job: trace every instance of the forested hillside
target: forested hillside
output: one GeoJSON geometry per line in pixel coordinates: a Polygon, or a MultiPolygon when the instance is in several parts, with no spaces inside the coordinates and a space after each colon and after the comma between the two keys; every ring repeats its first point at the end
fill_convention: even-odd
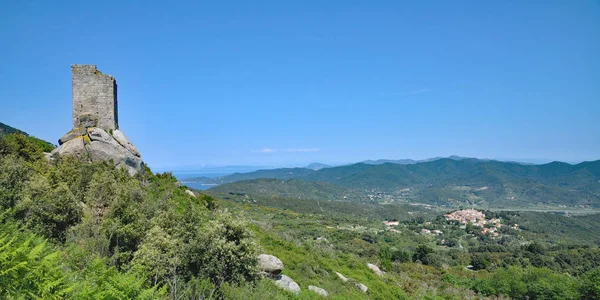
{"type": "Polygon", "coordinates": [[[17,129],[5,124],[0,122],[0,135],[4,134],[8,134],[19,133],[27,135],[27,134],[17,129]]]}
{"type": "Polygon", "coordinates": [[[417,199],[422,203],[456,206],[462,204],[475,204],[492,207],[522,207],[535,204],[600,207],[600,161],[586,162],[574,165],[558,162],[541,165],[525,165],[516,163],[465,159],[440,159],[438,160],[407,165],[387,163],[372,165],[362,163],[346,166],[326,168],[316,171],[301,168],[266,170],[226,176],[212,180],[217,183],[227,183],[259,178],[275,178],[284,180],[295,179],[325,182],[350,189],[384,193],[397,200],[408,200],[417,199]]]}
{"type": "MultiPolygon", "coordinates": [[[[597,299],[600,295],[600,257],[597,215],[572,217],[534,213],[500,212],[486,211],[487,216],[505,225],[494,236],[484,231],[490,228],[471,224],[465,225],[443,218],[444,211],[426,206],[368,203],[348,201],[324,201],[284,198],[277,187],[297,181],[262,180],[274,188],[274,197],[265,198],[226,193],[224,201],[205,195],[193,195],[170,174],[152,174],[149,168],[133,176],[107,162],[86,163],[67,157],[50,162],[45,159],[42,146],[22,134],[0,136],[0,299],[322,299],[320,295],[307,287],[317,286],[326,290],[330,299],[478,299],[510,296],[515,299],[597,299]],[[291,277],[298,285],[298,292],[288,292],[258,274],[257,257],[260,252],[276,255],[284,263],[283,275],[291,277]],[[398,219],[393,227],[381,223],[383,218],[398,219]]],[[[341,193],[347,191],[328,184],[301,182],[298,187],[317,197],[309,190],[315,186],[341,193]]]]}
{"type": "Polygon", "coordinates": [[[257,234],[261,245],[270,252],[275,253],[284,261],[289,263],[289,269],[284,271],[301,285],[316,284],[345,297],[338,299],[385,298],[438,299],[492,299],[504,295],[514,299],[594,299],[599,296],[592,291],[600,282],[600,243],[598,214],[572,217],[538,212],[484,212],[489,219],[499,218],[504,225],[497,236],[484,232],[484,228],[470,224],[463,225],[442,218],[443,211],[406,205],[375,205],[322,200],[317,206],[316,200],[255,198],[249,200],[241,195],[231,195],[229,199],[222,202],[224,206],[245,211],[259,230],[257,234]],[[348,291],[339,291],[340,283],[335,271],[369,287],[368,297],[361,296],[351,285],[348,291]],[[385,272],[380,278],[366,267],[367,263],[374,263],[385,272]],[[398,218],[400,225],[386,226],[380,221],[385,218],[398,218]],[[389,286],[399,286],[405,293],[397,294],[389,286]]]}
{"type": "Polygon", "coordinates": [[[48,142],[31,136],[25,132],[22,131],[0,122],[0,136],[4,135],[13,134],[21,134],[25,136],[29,139],[29,141],[36,144],[45,152],[50,152],[55,146],[51,143],[48,142]]]}
{"type": "Polygon", "coordinates": [[[293,198],[319,200],[337,200],[360,201],[367,201],[368,197],[359,191],[324,182],[316,181],[308,181],[293,179],[289,180],[262,178],[260,179],[246,180],[222,185],[211,188],[207,193],[218,195],[244,195],[265,198],[293,198]]]}

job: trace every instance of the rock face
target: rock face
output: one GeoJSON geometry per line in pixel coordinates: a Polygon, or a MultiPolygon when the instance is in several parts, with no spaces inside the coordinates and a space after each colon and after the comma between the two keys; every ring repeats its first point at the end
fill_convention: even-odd
{"type": "Polygon", "coordinates": [[[142,171],[144,164],[137,152],[135,153],[124,147],[106,131],[97,127],[92,127],[82,131],[77,131],[73,130],[68,133],[59,140],[60,146],[51,152],[50,157],[56,160],[59,156],[70,155],[77,156],[81,158],[92,162],[97,161],[112,161],[115,166],[126,168],[130,175],[134,175],[137,171],[142,171]]]}
{"type": "Polygon", "coordinates": [[[93,65],[72,65],[72,115],[73,129],[61,137],[58,141],[60,146],[45,157],[51,160],[56,159],[61,156],[68,155],[76,156],[91,162],[100,161],[112,161],[115,166],[125,168],[131,176],[144,169],[144,164],[138,151],[118,127],[117,87],[116,81],[112,76],[103,74],[93,65]]]}
{"type": "Polygon", "coordinates": [[[120,145],[124,147],[136,156],[140,157],[140,155],[137,149],[136,148],[126,137],[120,130],[117,129],[113,131],[113,137],[120,145]]]}
{"type": "Polygon", "coordinates": [[[370,269],[377,275],[381,277],[382,275],[383,277],[384,272],[380,270],[378,266],[374,265],[375,264],[368,263],[367,265],[369,269],[370,269]]]}
{"type": "Polygon", "coordinates": [[[67,155],[71,155],[82,156],[88,152],[85,148],[84,140],[83,136],[77,136],[73,138],[64,142],[60,147],[56,148],[51,152],[50,157],[53,158],[57,158],[57,156],[67,155]]]}
{"type": "Polygon", "coordinates": [[[295,294],[299,294],[301,290],[298,284],[293,280],[289,277],[285,275],[279,275],[273,279],[276,286],[285,290],[291,292],[295,294]]]}
{"type": "Polygon", "coordinates": [[[327,297],[328,295],[327,291],[319,287],[314,286],[310,285],[308,287],[309,290],[314,292],[318,294],[323,297],[327,297]]]}
{"type": "Polygon", "coordinates": [[[278,258],[272,255],[265,254],[261,254],[258,258],[258,267],[260,274],[264,276],[273,277],[279,275],[284,268],[282,261],[278,258]]]}
{"type": "Polygon", "coordinates": [[[59,145],[61,145],[77,137],[79,137],[85,135],[87,131],[87,127],[78,127],[68,132],[64,135],[58,140],[59,145]]]}

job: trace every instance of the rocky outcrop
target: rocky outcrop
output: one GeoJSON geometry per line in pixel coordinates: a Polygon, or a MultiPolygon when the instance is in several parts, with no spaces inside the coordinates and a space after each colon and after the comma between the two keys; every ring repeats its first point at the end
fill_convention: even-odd
{"type": "Polygon", "coordinates": [[[368,291],[368,287],[361,283],[356,282],[356,283],[353,284],[358,288],[364,293],[366,293],[368,291]]]}
{"type": "Polygon", "coordinates": [[[299,285],[293,280],[289,277],[285,275],[279,275],[274,278],[274,284],[280,288],[295,294],[299,294],[301,290],[299,285]]]}
{"type": "Polygon", "coordinates": [[[300,288],[298,284],[293,280],[289,277],[281,274],[281,273],[284,268],[283,262],[275,256],[267,254],[260,254],[258,257],[257,267],[259,274],[264,277],[272,279],[275,285],[285,290],[296,294],[300,294],[300,288]]]}
{"type": "Polygon", "coordinates": [[[284,267],[282,261],[278,258],[272,255],[264,254],[260,254],[258,257],[258,269],[260,274],[264,276],[270,277],[274,277],[280,274],[284,267]]]}
{"type": "Polygon", "coordinates": [[[349,279],[345,277],[345,276],[338,272],[335,272],[338,277],[343,281],[341,282],[348,282],[349,279]]]}
{"type": "Polygon", "coordinates": [[[381,277],[382,275],[383,277],[384,272],[380,270],[378,266],[374,265],[375,264],[368,263],[367,265],[369,269],[370,269],[377,275],[381,277]]]}
{"type": "Polygon", "coordinates": [[[64,135],[58,140],[58,144],[61,145],[75,138],[86,135],[87,129],[86,127],[81,127],[83,128],[78,127],[68,132],[64,135]]]}
{"type": "Polygon", "coordinates": [[[87,151],[85,147],[84,140],[84,136],[78,136],[65,142],[59,147],[54,149],[50,154],[50,158],[57,158],[58,156],[69,155],[75,155],[81,157],[87,155],[87,151]]]}
{"type": "Polygon", "coordinates": [[[122,146],[124,147],[137,157],[141,157],[138,151],[134,145],[127,139],[123,132],[118,129],[117,129],[115,130],[114,130],[112,135],[115,140],[122,146]]]}
{"type": "Polygon", "coordinates": [[[353,279],[346,278],[345,276],[338,272],[335,272],[338,277],[345,283],[345,282],[349,282],[359,289],[364,293],[366,293],[368,289],[368,287],[363,284],[358,282],[353,279]]]}
{"type": "Polygon", "coordinates": [[[328,296],[328,292],[325,290],[319,287],[314,286],[310,285],[308,286],[308,290],[312,291],[318,294],[323,297],[327,297],[328,296]]]}
{"type": "Polygon", "coordinates": [[[125,168],[132,175],[139,171],[143,170],[144,164],[140,157],[139,153],[120,131],[116,130],[113,132],[118,132],[118,139],[101,128],[95,127],[83,127],[89,125],[95,125],[94,121],[85,116],[81,116],[79,124],[82,127],[78,127],[70,131],[59,139],[59,147],[53,150],[50,154],[50,159],[55,159],[61,156],[68,155],[76,156],[89,161],[112,161],[115,166],[125,168]]]}

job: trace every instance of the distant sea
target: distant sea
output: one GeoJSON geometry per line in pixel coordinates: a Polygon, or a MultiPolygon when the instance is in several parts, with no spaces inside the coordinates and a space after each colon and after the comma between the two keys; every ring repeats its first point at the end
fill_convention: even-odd
{"type": "MultiPolygon", "coordinates": [[[[215,178],[232,174],[233,173],[213,173],[195,172],[191,172],[187,171],[181,172],[174,171],[173,174],[176,178],[180,181],[184,180],[188,178],[200,177],[204,177],[215,178]]],[[[184,185],[188,186],[188,187],[200,190],[205,190],[215,186],[216,185],[205,185],[201,183],[184,183],[184,185]]]]}
{"type": "MultiPolygon", "coordinates": [[[[161,168],[157,169],[157,172],[170,172],[180,181],[185,181],[185,179],[197,177],[204,177],[215,178],[237,173],[245,173],[255,171],[261,169],[271,169],[275,167],[263,166],[182,166],[178,167],[172,168],[161,168]]],[[[183,183],[188,187],[200,190],[208,189],[216,185],[204,185],[201,183],[183,183]]]]}

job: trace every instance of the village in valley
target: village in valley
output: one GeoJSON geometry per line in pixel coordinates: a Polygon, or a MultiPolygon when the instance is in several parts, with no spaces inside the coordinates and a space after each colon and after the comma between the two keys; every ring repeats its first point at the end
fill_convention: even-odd
{"type": "MultiPolygon", "coordinates": [[[[444,223],[427,221],[423,223],[419,231],[419,233],[426,235],[443,235],[449,224],[456,224],[461,229],[493,237],[498,237],[500,234],[500,227],[508,226],[512,229],[518,230],[520,225],[516,224],[507,225],[502,223],[502,219],[498,217],[494,217],[490,218],[485,216],[484,212],[473,209],[462,209],[443,215],[444,223]]],[[[393,233],[401,233],[396,227],[402,224],[396,219],[383,221],[383,223],[387,230],[393,233]]]]}

